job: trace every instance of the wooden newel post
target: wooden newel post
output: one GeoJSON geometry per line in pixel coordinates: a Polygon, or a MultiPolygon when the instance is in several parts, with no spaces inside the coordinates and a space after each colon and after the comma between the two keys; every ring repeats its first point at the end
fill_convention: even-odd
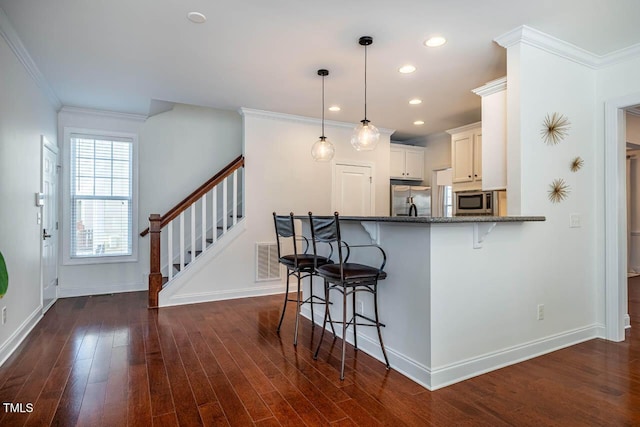
{"type": "Polygon", "coordinates": [[[149,308],[153,308],[158,307],[158,299],[159,293],[162,288],[162,275],[160,266],[161,246],[160,234],[162,217],[158,214],[151,214],[149,218],[150,250],[150,261],[149,284],[149,308]]]}

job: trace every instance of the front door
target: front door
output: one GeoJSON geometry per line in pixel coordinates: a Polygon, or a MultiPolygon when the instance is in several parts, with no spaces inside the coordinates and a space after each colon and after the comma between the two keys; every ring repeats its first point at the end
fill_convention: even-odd
{"type": "Polygon", "coordinates": [[[41,236],[42,242],[42,258],[41,262],[42,276],[42,296],[43,310],[45,311],[54,303],[57,298],[58,232],[57,204],[58,176],[57,160],[58,152],[58,148],[43,136],[42,139],[42,188],[42,232],[41,236]]]}
{"type": "Polygon", "coordinates": [[[348,164],[336,164],[334,170],[333,207],[340,215],[357,216],[368,216],[372,215],[373,186],[372,173],[372,168],[368,166],[348,164]]]}

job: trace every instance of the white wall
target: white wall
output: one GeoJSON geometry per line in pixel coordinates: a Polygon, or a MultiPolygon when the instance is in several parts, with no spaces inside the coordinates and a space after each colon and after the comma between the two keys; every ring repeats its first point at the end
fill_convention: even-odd
{"type": "MultiPolygon", "coordinates": [[[[320,126],[319,120],[279,114],[245,110],[244,121],[245,189],[246,218],[244,224],[246,230],[212,261],[193,275],[187,284],[167,288],[160,295],[160,305],[169,305],[281,292],[283,287],[281,282],[255,282],[255,242],[275,242],[272,212],[306,214],[310,211],[319,214],[331,214],[332,163],[314,162],[311,156],[311,147],[318,137],[320,126]]],[[[378,148],[372,152],[356,152],[349,143],[352,129],[351,125],[329,122],[325,124],[327,138],[336,146],[335,161],[353,161],[373,164],[375,177],[375,215],[389,215],[389,132],[382,133],[378,148]]]]}
{"type": "MultiPolygon", "coordinates": [[[[148,216],[153,213],[163,214],[241,153],[241,118],[237,112],[181,105],[176,105],[173,110],[159,114],[143,121],[139,117],[115,113],[85,111],[74,109],[62,110],[59,115],[59,135],[60,141],[65,126],[72,127],[135,133],[139,135],[138,160],[139,183],[138,194],[138,229],[134,231],[134,237],[139,240],[137,262],[83,265],[63,265],[60,269],[60,296],[86,295],[147,289],[147,276],[149,268],[149,237],[139,238],[138,233],[148,226],[148,216]]],[[[65,149],[66,158],[68,163],[68,153],[65,149]]]]}
{"type": "MultiPolygon", "coordinates": [[[[508,114],[509,191],[519,195],[519,211],[524,215],[544,215],[547,219],[544,223],[501,224],[487,237],[482,249],[474,250],[471,245],[472,225],[433,226],[431,259],[432,273],[432,311],[432,369],[436,377],[455,366],[462,373],[470,360],[482,361],[486,356],[494,363],[510,363],[551,349],[603,334],[602,300],[598,300],[603,260],[596,256],[597,230],[602,227],[595,212],[601,200],[593,195],[597,177],[596,136],[594,132],[596,71],[527,44],[520,44],[509,48],[507,53],[509,88],[508,114]],[[545,114],[559,112],[570,118],[571,126],[568,137],[557,146],[547,146],[539,134],[545,114]],[[548,200],[549,185],[554,178],[563,178],[570,186],[571,192],[567,200],[555,205],[548,200]],[[579,154],[586,163],[578,173],[571,172],[569,168],[572,159],[579,154]],[[569,228],[569,216],[572,212],[581,215],[581,228],[569,228]],[[537,320],[537,304],[545,305],[545,320],[537,320]]],[[[480,361],[473,369],[483,367],[480,361]]]]}
{"type": "Polygon", "coordinates": [[[7,307],[7,324],[0,326],[0,361],[4,361],[11,349],[40,316],[42,306],[40,276],[41,226],[36,222],[38,209],[35,205],[34,193],[41,191],[41,135],[45,135],[51,142],[56,143],[56,112],[45,95],[39,88],[4,40],[0,37],[0,114],[0,224],[0,248],[6,261],[9,275],[9,286],[7,294],[0,301],[0,307],[7,307]]]}

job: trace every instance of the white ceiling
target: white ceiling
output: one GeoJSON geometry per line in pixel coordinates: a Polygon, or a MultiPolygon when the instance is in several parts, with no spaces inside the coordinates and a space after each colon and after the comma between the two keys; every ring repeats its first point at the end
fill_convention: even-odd
{"type": "Polygon", "coordinates": [[[359,36],[370,35],[375,40],[369,48],[368,77],[368,117],[376,126],[398,130],[393,139],[410,139],[480,120],[480,98],[469,91],[506,74],[505,50],[494,43],[493,38],[524,24],[600,55],[640,43],[640,0],[392,0],[330,0],[313,2],[302,0],[91,0],[0,0],[0,4],[35,62],[63,105],[149,114],[151,99],[234,110],[243,107],[315,117],[321,116],[321,78],[316,75],[317,68],[329,68],[330,74],[326,79],[326,104],[340,104],[342,111],[325,115],[330,120],[357,122],[363,118],[363,85],[364,49],[357,43],[359,36]],[[432,34],[443,34],[449,42],[439,49],[427,48],[421,43],[432,34]],[[185,17],[189,11],[203,12],[209,20],[204,24],[191,24],[185,17]],[[400,75],[396,69],[407,62],[417,66],[416,73],[400,75]],[[411,107],[407,101],[414,97],[422,98],[424,104],[411,107]],[[413,126],[413,120],[424,119],[424,126],[413,126]]]}

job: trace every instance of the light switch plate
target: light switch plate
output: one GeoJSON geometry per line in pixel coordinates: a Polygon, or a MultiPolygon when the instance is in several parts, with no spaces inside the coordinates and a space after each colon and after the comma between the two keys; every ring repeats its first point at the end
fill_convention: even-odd
{"type": "Polygon", "coordinates": [[[572,228],[577,228],[581,227],[581,215],[579,214],[570,214],[570,222],[569,227],[572,228]]]}

